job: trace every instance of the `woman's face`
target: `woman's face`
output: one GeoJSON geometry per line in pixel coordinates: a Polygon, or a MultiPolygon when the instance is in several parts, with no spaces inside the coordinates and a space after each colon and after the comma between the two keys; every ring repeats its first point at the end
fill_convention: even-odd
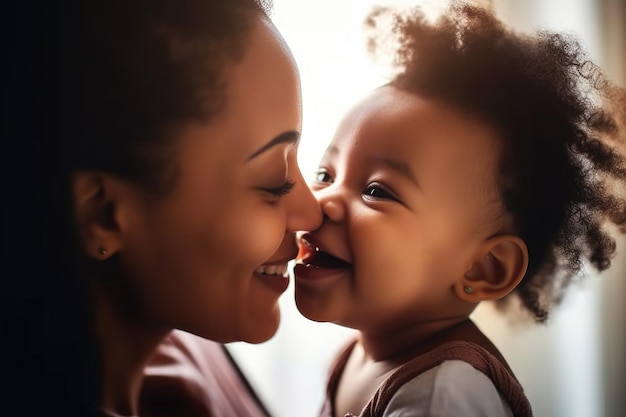
{"type": "Polygon", "coordinates": [[[297,250],[292,232],[305,229],[315,229],[321,221],[319,206],[304,182],[296,162],[301,119],[300,91],[297,69],[287,48],[270,23],[262,21],[252,29],[247,49],[241,61],[228,70],[225,110],[210,123],[187,126],[179,137],[179,174],[175,188],[156,202],[148,202],[138,192],[119,255],[131,278],[133,299],[141,320],[157,327],[178,328],[221,342],[239,341],[262,342],[274,335],[280,319],[278,299],[288,286],[286,263],[296,255],[297,250]]]}

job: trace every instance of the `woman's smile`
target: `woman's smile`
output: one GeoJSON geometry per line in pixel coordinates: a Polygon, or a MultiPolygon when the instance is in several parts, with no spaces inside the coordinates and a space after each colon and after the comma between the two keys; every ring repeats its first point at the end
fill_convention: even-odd
{"type": "Polygon", "coordinates": [[[284,261],[279,261],[262,265],[254,271],[254,277],[258,279],[268,287],[280,294],[281,294],[287,290],[289,282],[288,269],[288,260],[284,261]]]}

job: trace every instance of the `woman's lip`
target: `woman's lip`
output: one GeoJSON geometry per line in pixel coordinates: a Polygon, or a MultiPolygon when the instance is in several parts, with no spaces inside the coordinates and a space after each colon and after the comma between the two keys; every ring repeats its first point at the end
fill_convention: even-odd
{"type": "Polygon", "coordinates": [[[283,293],[287,290],[289,283],[289,276],[273,275],[269,275],[255,272],[254,276],[267,287],[274,291],[279,295],[283,293]]]}
{"type": "Polygon", "coordinates": [[[282,259],[280,260],[275,260],[266,262],[255,269],[254,274],[255,277],[266,286],[274,291],[278,294],[284,293],[289,286],[288,263],[292,259],[282,259]]]}
{"type": "Polygon", "coordinates": [[[283,253],[280,258],[276,257],[277,258],[271,258],[265,261],[263,264],[259,265],[260,266],[258,267],[279,265],[286,264],[291,261],[295,259],[297,255],[297,250],[295,246],[293,252],[291,251],[287,254],[283,253]]]}
{"type": "Polygon", "coordinates": [[[288,264],[293,258],[282,260],[270,261],[263,264],[256,268],[254,272],[258,275],[276,275],[279,271],[281,276],[287,276],[287,270],[288,264]]]}
{"type": "Polygon", "coordinates": [[[289,262],[295,258],[293,257],[289,257],[291,258],[276,260],[270,260],[260,265],[260,267],[265,266],[271,266],[287,264],[289,262]]]}

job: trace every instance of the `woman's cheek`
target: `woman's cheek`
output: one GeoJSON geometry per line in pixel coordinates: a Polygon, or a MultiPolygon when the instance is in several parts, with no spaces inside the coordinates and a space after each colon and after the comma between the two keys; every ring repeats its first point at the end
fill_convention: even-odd
{"type": "Polygon", "coordinates": [[[264,218],[260,216],[255,219],[251,218],[252,222],[248,225],[247,232],[248,239],[247,243],[249,250],[253,250],[259,257],[259,264],[268,260],[278,249],[282,242],[286,229],[286,222],[276,216],[267,216],[264,218]]]}

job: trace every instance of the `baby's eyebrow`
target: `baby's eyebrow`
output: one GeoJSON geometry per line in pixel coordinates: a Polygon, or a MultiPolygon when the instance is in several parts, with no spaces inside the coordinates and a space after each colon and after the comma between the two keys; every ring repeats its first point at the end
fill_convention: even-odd
{"type": "Polygon", "coordinates": [[[373,159],[376,163],[381,164],[395,171],[405,177],[417,187],[420,188],[420,186],[416,176],[415,175],[408,164],[402,161],[393,158],[381,156],[377,156],[373,159]]]}
{"type": "Polygon", "coordinates": [[[322,158],[324,158],[328,156],[335,155],[339,153],[339,150],[335,145],[331,145],[327,147],[322,158]]]}

